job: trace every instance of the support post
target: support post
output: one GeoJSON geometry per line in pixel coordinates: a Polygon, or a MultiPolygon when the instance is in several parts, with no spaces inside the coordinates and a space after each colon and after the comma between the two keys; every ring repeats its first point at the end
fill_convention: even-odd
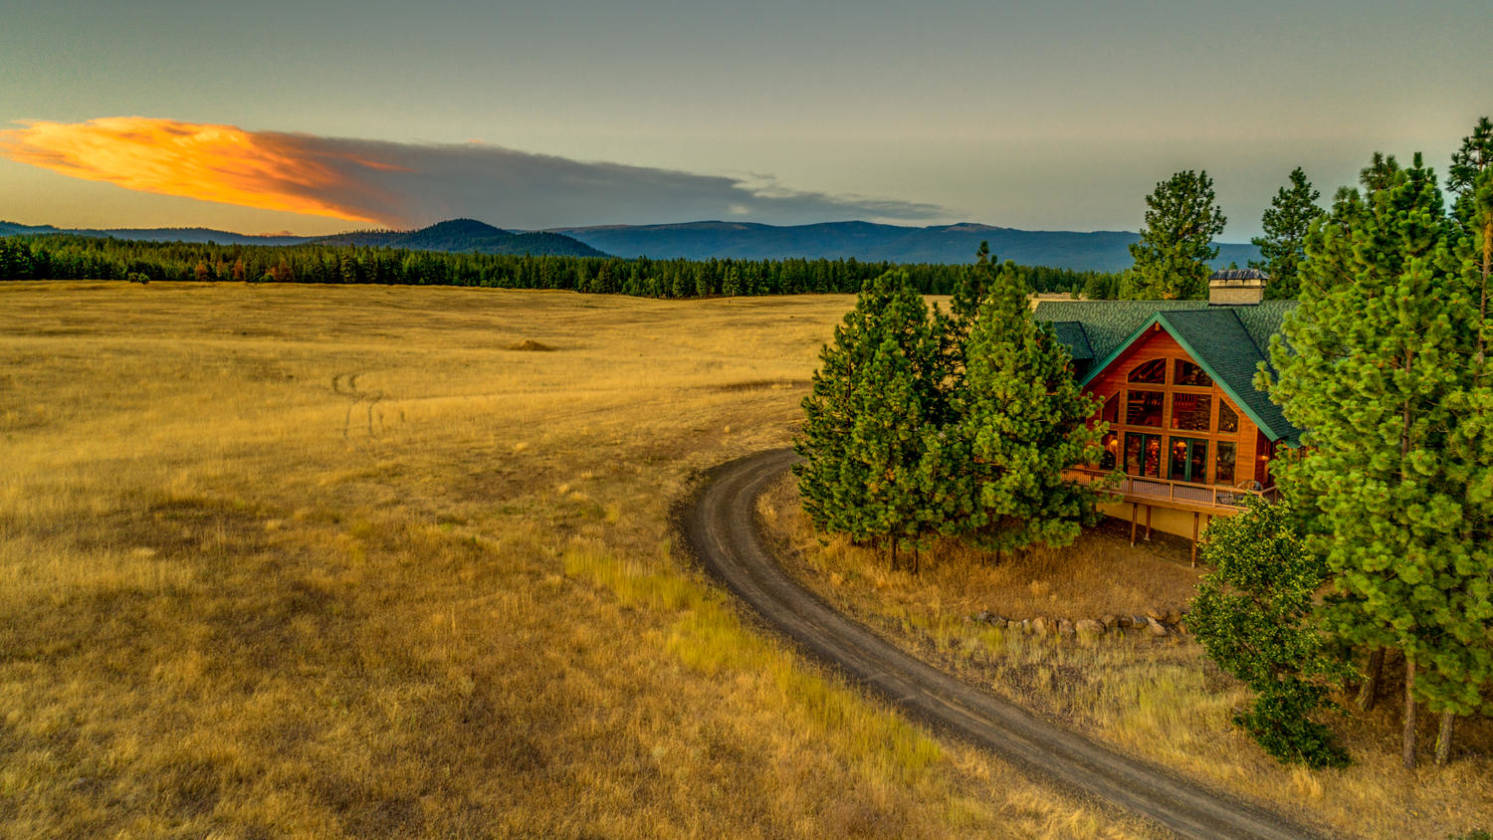
{"type": "Polygon", "coordinates": [[[1195,511],[1193,514],[1193,524],[1191,554],[1191,566],[1196,569],[1197,563],[1197,554],[1199,534],[1200,513],[1195,511]]]}
{"type": "Polygon", "coordinates": [[[1147,507],[1147,511],[1145,529],[1145,541],[1149,542],[1151,540],[1152,522],[1152,506],[1148,504],[1147,507]]]}
{"type": "Polygon", "coordinates": [[[1138,507],[1138,503],[1132,501],[1132,510],[1130,536],[1130,542],[1133,548],[1136,542],[1138,507]]]}

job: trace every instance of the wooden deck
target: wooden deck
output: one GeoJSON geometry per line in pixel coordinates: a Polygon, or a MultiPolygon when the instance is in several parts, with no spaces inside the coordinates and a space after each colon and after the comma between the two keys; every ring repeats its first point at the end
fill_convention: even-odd
{"type": "MultiPolygon", "coordinates": [[[[1119,481],[1111,490],[1125,502],[1216,515],[1230,515],[1242,509],[1251,497],[1272,501],[1277,497],[1275,487],[1260,491],[1229,486],[1203,484],[1147,477],[1121,475],[1119,481]]],[[[1112,473],[1100,470],[1079,468],[1067,471],[1066,476],[1081,483],[1090,483],[1112,473]]]]}
{"type": "MultiPolygon", "coordinates": [[[[1252,497],[1272,501],[1278,497],[1276,488],[1268,488],[1262,491],[1227,486],[1202,484],[1156,478],[1119,475],[1118,483],[1109,490],[1122,502],[1130,504],[1131,544],[1136,541],[1141,509],[1145,510],[1144,524],[1146,541],[1151,539],[1152,508],[1160,508],[1192,513],[1192,565],[1197,563],[1197,546],[1200,533],[1215,516],[1230,516],[1242,510],[1252,497]]],[[[1079,483],[1091,483],[1116,473],[1094,469],[1081,468],[1065,471],[1064,476],[1079,483]]]]}

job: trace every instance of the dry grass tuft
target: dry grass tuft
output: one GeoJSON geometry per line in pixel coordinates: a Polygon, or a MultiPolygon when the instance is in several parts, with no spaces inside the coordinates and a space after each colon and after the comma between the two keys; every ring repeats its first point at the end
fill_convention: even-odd
{"type": "Polygon", "coordinates": [[[667,510],[699,468],[787,441],[801,389],[717,390],[722,382],[802,382],[848,297],[681,302],[452,288],[0,283],[0,834],[9,837],[904,837],[1111,838],[1144,835],[956,743],[943,743],[744,625],[727,599],[674,554],[667,510]],[[568,351],[515,356],[506,349],[519,334],[568,351]]]}

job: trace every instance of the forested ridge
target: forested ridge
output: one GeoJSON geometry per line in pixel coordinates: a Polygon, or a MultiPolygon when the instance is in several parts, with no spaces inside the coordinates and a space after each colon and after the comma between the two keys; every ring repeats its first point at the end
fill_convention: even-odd
{"type": "MultiPolygon", "coordinates": [[[[84,279],[158,281],[294,282],[352,284],[440,285],[569,290],[663,298],[839,292],[853,293],[894,267],[906,271],[916,289],[927,294],[950,294],[971,269],[970,265],[923,264],[898,266],[885,262],[862,262],[855,259],[712,260],[664,260],[553,256],[524,256],[439,252],[377,247],[314,245],[275,246],[136,241],[67,235],[43,235],[0,238],[0,279],[84,279]]],[[[1029,289],[1040,292],[1070,292],[1112,285],[1114,275],[1037,266],[1014,267],[1029,289]]]]}

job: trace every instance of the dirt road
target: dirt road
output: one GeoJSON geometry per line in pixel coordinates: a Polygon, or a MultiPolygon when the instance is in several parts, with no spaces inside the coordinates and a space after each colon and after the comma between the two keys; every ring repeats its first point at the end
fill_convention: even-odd
{"type": "Polygon", "coordinates": [[[1289,840],[1324,837],[1259,807],[1244,803],[1160,768],[1126,756],[1041,719],[1021,707],[914,658],[832,608],[787,576],[770,552],[760,534],[755,513],[756,498],[796,458],[791,450],[772,450],[734,461],[713,469],[679,514],[685,537],[701,563],[763,619],[815,657],[834,666],[911,715],[986,748],[1029,773],[1155,823],[1182,837],[1203,840],[1289,840]]]}

